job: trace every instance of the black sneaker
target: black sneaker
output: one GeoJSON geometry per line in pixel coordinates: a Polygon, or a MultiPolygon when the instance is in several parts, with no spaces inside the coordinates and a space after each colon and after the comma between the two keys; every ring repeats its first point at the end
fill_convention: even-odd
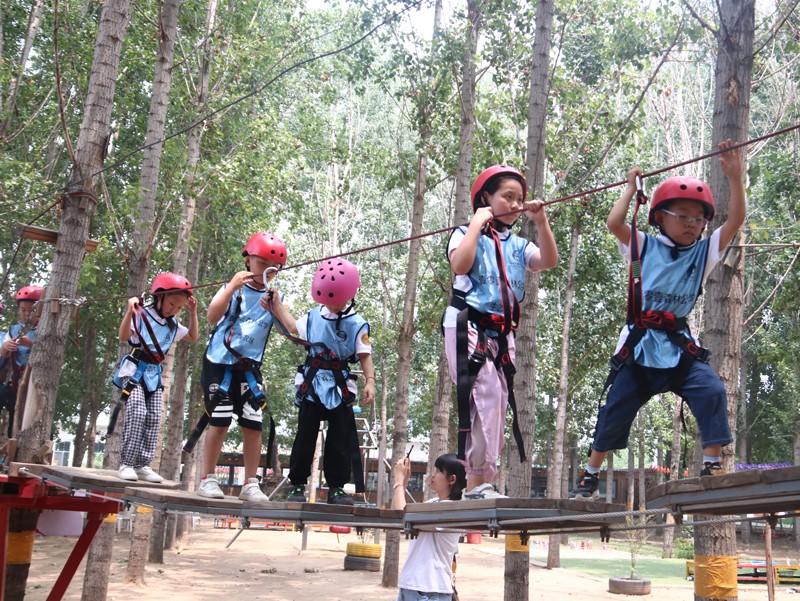
{"type": "Polygon", "coordinates": [[[726,473],[724,469],[719,462],[705,462],[701,471],[700,474],[701,477],[706,476],[714,476],[721,475],[726,473]]]}
{"type": "Polygon", "coordinates": [[[597,500],[599,497],[599,478],[598,474],[592,474],[585,470],[584,470],[577,481],[570,498],[581,499],[588,499],[597,500]]]}
{"type": "Polygon", "coordinates": [[[305,486],[303,485],[293,486],[286,500],[288,502],[298,502],[303,503],[308,501],[305,495],[305,486]]]}
{"type": "Polygon", "coordinates": [[[340,487],[333,487],[329,489],[327,502],[330,504],[344,505],[351,506],[354,504],[353,498],[348,494],[340,487]]]}

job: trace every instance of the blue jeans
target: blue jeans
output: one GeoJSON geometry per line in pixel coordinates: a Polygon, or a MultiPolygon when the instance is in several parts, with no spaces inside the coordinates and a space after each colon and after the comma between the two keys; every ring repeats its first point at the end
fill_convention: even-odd
{"type": "MultiPolygon", "coordinates": [[[[600,452],[622,449],[626,448],[632,423],[641,407],[654,395],[669,391],[675,369],[665,369],[636,366],[636,374],[630,364],[624,364],[610,389],[605,405],[599,411],[592,448],[600,452]]],[[[727,416],[727,396],[723,383],[710,366],[700,361],[694,361],[683,384],[680,395],[689,406],[697,422],[701,434],[703,447],[728,444],[733,441],[727,416]]]]}
{"type": "Polygon", "coordinates": [[[416,591],[400,588],[397,601],[452,601],[452,593],[444,593],[430,592],[416,591]]]}

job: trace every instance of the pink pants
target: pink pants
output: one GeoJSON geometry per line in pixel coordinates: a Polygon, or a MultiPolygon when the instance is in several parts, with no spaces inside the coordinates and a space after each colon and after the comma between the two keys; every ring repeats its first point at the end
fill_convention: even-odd
{"type": "MultiPolygon", "coordinates": [[[[466,439],[466,473],[482,475],[486,481],[493,481],[497,473],[497,464],[504,447],[504,434],[508,393],[505,375],[502,370],[498,370],[491,359],[487,359],[478,374],[469,398],[471,430],[466,439]]],[[[444,330],[445,348],[451,377],[457,385],[456,328],[447,326],[444,330]]],[[[468,347],[470,355],[474,351],[477,341],[477,331],[470,325],[468,329],[468,347]]],[[[495,357],[498,352],[498,344],[496,340],[487,336],[486,340],[489,353],[495,357]]],[[[508,350],[511,360],[515,360],[515,341],[512,333],[508,337],[508,350]]]]}

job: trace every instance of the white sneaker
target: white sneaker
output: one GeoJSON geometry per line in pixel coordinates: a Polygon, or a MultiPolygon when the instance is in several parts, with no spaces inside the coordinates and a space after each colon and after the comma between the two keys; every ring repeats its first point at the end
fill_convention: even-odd
{"type": "Polygon", "coordinates": [[[462,494],[462,499],[466,500],[491,499],[496,498],[509,498],[496,491],[490,483],[483,483],[468,491],[464,491],[462,494]]]}
{"type": "Polygon", "coordinates": [[[219,482],[213,474],[209,474],[206,478],[202,479],[199,487],[196,492],[199,496],[209,498],[220,499],[224,498],[224,494],[219,485],[219,482]]]}
{"type": "Polygon", "coordinates": [[[132,466],[121,465],[118,472],[118,478],[128,481],[137,481],[138,479],[137,473],[132,466]]]}
{"type": "Polygon", "coordinates": [[[238,499],[245,501],[269,501],[268,497],[261,491],[258,479],[256,478],[249,478],[247,483],[243,486],[238,499]]]}
{"type": "Polygon", "coordinates": [[[158,483],[163,482],[164,478],[157,473],[149,466],[135,467],[135,471],[139,479],[152,483],[158,483]]]}

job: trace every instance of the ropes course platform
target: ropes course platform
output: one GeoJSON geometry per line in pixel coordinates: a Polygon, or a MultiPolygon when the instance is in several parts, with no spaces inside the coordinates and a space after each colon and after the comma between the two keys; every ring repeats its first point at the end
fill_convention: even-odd
{"type": "Polygon", "coordinates": [[[626,506],[580,499],[507,498],[482,499],[444,503],[418,503],[406,505],[404,519],[404,528],[408,532],[441,528],[488,531],[493,535],[503,532],[524,533],[581,532],[599,531],[606,535],[610,526],[625,524],[626,506]]]}
{"type": "Polygon", "coordinates": [[[222,499],[213,499],[201,497],[195,493],[179,490],[169,490],[134,487],[125,488],[123,499],[129,503],[149,506],[166,511],[179,511],[257,519],[278,522],[291,522],[301,526],[307,524],[324,524],[348,526],[359,528],[401,529],[403,512],[399,510],[383,509],[372,507],[333,505],[324,503],[248,502],[242,501],[235,497],[227,496],[222,499]]]}
{"type": "Polygon", "coordinates": [[[800,512],[800,465],[782,468],[762,470],[749,470],[714,476],[682,479],[661,484],[648,490],[647,499],[647,507],[651,509],[669,508],[674,515],[691,514],[722,515],[757,514],[773,514],[781,512],[800,512]]]}

